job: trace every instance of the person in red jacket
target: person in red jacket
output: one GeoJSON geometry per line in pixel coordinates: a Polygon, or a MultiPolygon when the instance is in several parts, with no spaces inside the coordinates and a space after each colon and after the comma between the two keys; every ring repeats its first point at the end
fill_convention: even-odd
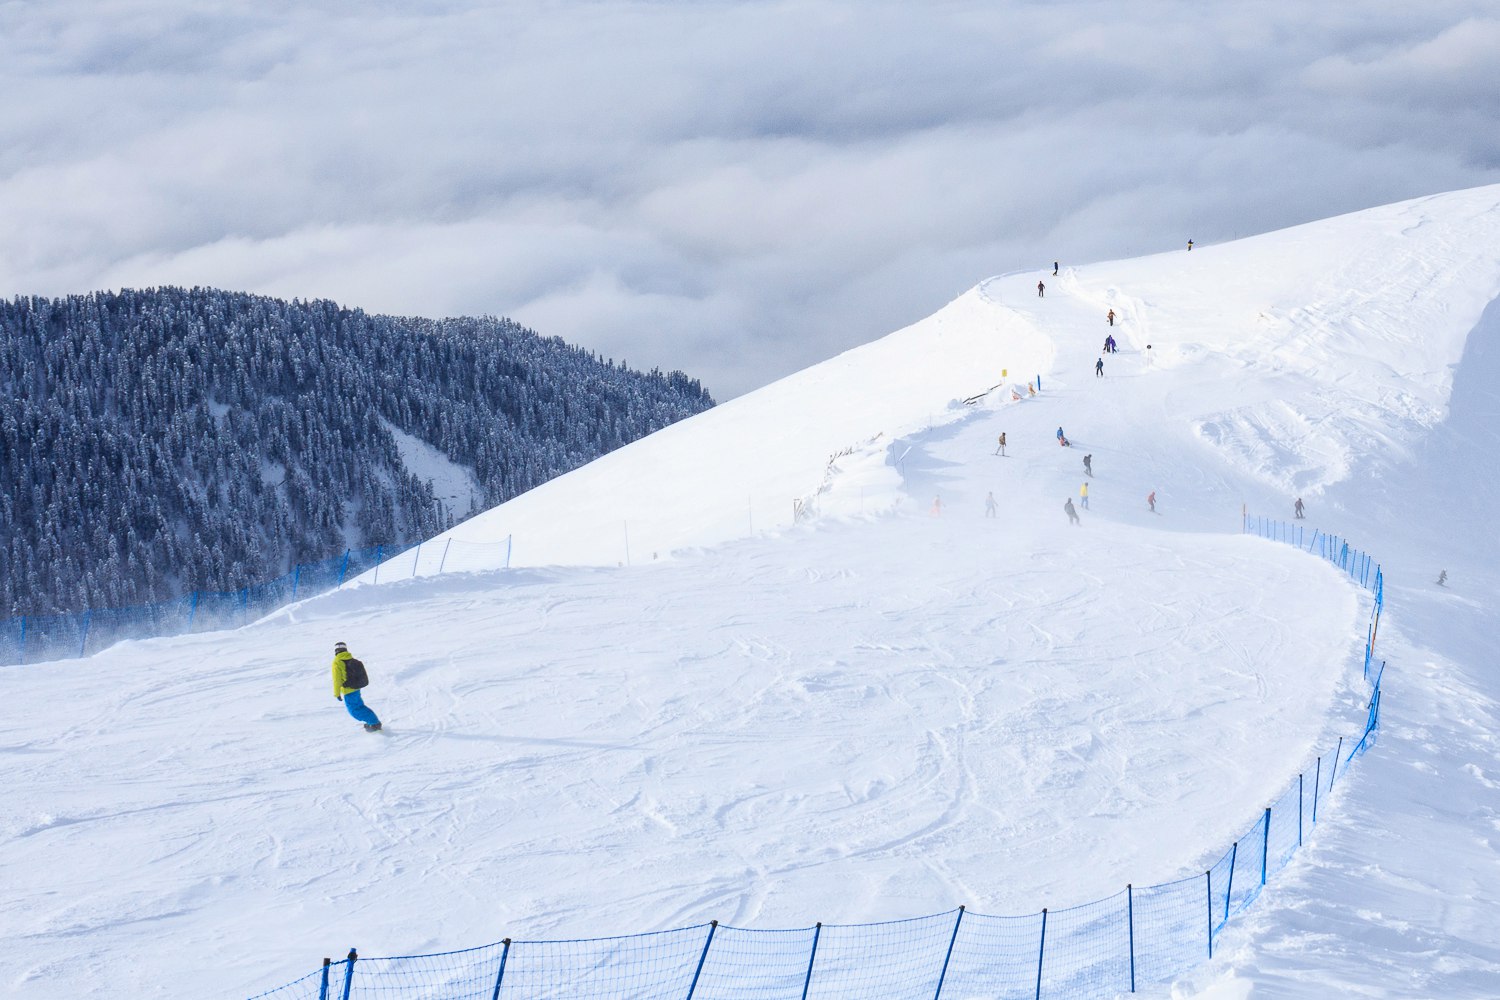
{"type": "Polygon", "coordinates": [[[368,677],[362,662],[352,657],[345,643],[337,642],[332,665],[332,678],[336,697],[343,702],[350,715],[362,723],[366,732],[376,732],[382,729],[381,721],[363,702],[361,691],[368,683],[368,677]]]}

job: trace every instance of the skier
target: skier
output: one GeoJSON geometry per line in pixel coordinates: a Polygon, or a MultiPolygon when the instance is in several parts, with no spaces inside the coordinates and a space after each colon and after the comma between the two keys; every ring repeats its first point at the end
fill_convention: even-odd
{"type": "Polygon", "coordinates": [[[1108,353],[1117,353],[1117,343],[1112,334],[1107,336],[1106,342],[1108,353]]]}
{"type": "Polygon", "coordinates": [[[1039,280],[1037,284],[1038,296],[1040,297],[1044,297],[1045,286],[1043,281],[1039,280]]]}
{"type": "Polygon", "coordinates": [[[1294,506],[1295,518],[1300,519],[1304,519],[1304,505],[1302,500],[1300,497],[1295,500],[1294,506]]]}
{"type": "Polygon", "coordinates": [[[1156,495],[1153,489],[1148,495],[1147,499],[1150,511],[1155,512],[1156,495]]]}
{"type": "Polygon", "coordinates": [[[1052,272],[1054,276],[1058,275],[1059,271],[1059,262],[1054,261],[1054,268],[1053,272],[1052,272]]]}
{"type": "Polygon", "coordinates": [[[1194,242],[1191,238],[1187,242],[1187,249],[1189,252],[1193,249],[1194,242]]]}
{"type": "Polygon", "coordinates": [[[1444,586],[1447,578],[1446,570],[1441,570],[1439,577],[1435,583],[1439,586],[1444,586]]]}
{"type": "Polygon", "coordinates": [[[1092,456],[1090,452],[1083,457],[1083,464],[1087,475],[1092,477],[1092,469],[1091,464],[1092,456]]]}
{"type": "Polygon", "coordinates": [[[1070,521],[1070,524],[1076,525],[1080,525],[1081,521],[1070,497],[1065,502],[1064,509],[1070,521]]]}
{"type": "Polygon", "coordinates": [[[930,511],[930,515],[934,517],[939,517],[942,512],[942,502],[940,496],[935,496],[930,511]]]}
{"type": "Polygon", "coordinates": [[[998,437],[998,442],[995,454],[1005,458],[1006,436],[1005,432],[1001,432],[998,437]]]}
{"type": "Polygon", "coordinates": [[[1114,309],[1110,308],[1107,314],[1107,319],[1109,327],[1113,327],[1115,318],[1115,314],[1114,309]]]}
{"type": "Polygon", "coordinates": [[[1103,378],[1103,364],[1102,357],[1099,357],[1096,361],[1096,377],[1103,378]]]}
{"type": "Polygon", "coordinates": [[[985,516],[991,518],[996,517],[997,507],[997,503],[991,490],[987,495],[985,502],[985,516]]]}
{"type": "Polygon", "coordinates": [[[1083,509],[1089,509],[1089,495],[1087,482],[1083,482],[1080,488],[1080,504],[1083,509]]]}
{"type": "Polygon", "coordinates": [[[332,666],[332,677],[336,698],[343,701],[349,714],[364,725],[365,732],[375,732],[382,730],[382,724],[373,711],[363,704],[361,690],[368,685],[368,677],[362,662],[352,657],[345,643],[337,641],[332,666]]]}

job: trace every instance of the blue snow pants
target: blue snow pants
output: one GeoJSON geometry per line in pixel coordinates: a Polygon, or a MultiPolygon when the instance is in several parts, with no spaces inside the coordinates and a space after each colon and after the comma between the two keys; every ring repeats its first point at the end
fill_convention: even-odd
{"type": "Polygon", "coordinates": [[[347,693],[343,696],[343,701],[350,715],[358,721],[370,725],[379,724],[380,721],[373,711],[363,704],[361,691],[355,690],[347,693]]]}

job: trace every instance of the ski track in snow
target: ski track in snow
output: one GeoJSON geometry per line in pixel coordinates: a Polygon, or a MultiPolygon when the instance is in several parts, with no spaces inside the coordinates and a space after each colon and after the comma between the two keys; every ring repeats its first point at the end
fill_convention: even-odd
{"type": "MultiPolygon", "coordinates": [[[[1423,573],[1429,554],[1342,485],[1422,461],[1424,435],[1442,420],[1464,338],[1499,290],[1494,188],[1376,210],[1217,248],[1064,270],[1037,300],[1033,273],[993,278],[930,319],[653,436],[456,528],[450,564],[477,571],[347,588],[236,631],[123,644],[86,659],[0,671],[0,751],[9,789],[0,813],[0,933],[11,948],[3,985],[13,994],[245,995],[289,980],[356,943],[364,954],[416,953],[515,938],[615,935],[710,920],[770,928],[899,918],[965,905],[982,913],[1034,913],[1203,870],[1317,752],[1362,719],[1361,655],[1369,600],[1338,572],[1292,548],[1238,535],[1240,503],[1273,515],[1303,494],[1315,523],[1423,573]],[[342,639],[372,670],[367,699],[389,730],[367,737],[331,698],[327,657],[342,639]],[[1081,528],[1059,510],[1083,481],[1083,454],[1095,462],[1081,528]],[[1121,350],[1092,375],[1112,306],[1121,350]],[[505,536],[515,537],[515,570],[494,570],[505,536]],[[806,500],[811,521],[790,525],[792,497],[806,500]]],[[[1220,956],[1179,984],[1180,995],[1328,995],[1353,982],[1368,995],[1481,995],[1500,953],[1484,914],[1500,900],[1497,701],[1463,665],[1487,640],[1485,601],[1397,588],[1389,596],[1387,731],[1333,797],[1316,837],[1252,911],[1225,932],[1220,956]],[[1411,846],[1436,839],[1444,871],[1411,846]]],[[[430,572],[393,559],[382,579],[430,572]]],[[[1449,552],[1456,580],[1483,575],[1449,552]]]]}

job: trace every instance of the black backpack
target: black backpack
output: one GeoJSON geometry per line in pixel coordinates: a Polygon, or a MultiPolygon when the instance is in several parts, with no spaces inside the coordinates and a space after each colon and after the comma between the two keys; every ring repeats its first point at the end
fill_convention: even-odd
{"type": "Polygon", "coordinates": [[[365,668],[361,660],[351,657],[344,662],[346,677],[343,686],[348,689],[361,689],[367,686],[369,682],[365,668]]]}

